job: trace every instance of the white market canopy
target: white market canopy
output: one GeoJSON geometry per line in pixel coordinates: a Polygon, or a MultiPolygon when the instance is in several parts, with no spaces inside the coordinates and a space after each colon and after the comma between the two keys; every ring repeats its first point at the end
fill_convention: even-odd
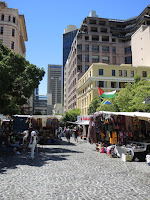
{"type": "Polygon", "coordinates": [[[108,114],[117,115],[122,115],[126,116],[137,117],[142,120],[145,120],[150,121],[150,113],[140,112],[116,112],[104,111],[101,111],[94,113],[94,116],[101,114],[106,114],[110,115],[108,114]]]}
{"type": "Polygon", "coordinates": [[[76,122],[66,121],[69,123],[79,125],[89,125],[89,121],[78,122],[77,120],[76,122]]]}
{"type": "Polygon", "coordinates": [[[57,118],[59,121],[62,117],[62,115],[14,115],[14,117],[24,117],[37,119],[40,118],[57,118]]]}

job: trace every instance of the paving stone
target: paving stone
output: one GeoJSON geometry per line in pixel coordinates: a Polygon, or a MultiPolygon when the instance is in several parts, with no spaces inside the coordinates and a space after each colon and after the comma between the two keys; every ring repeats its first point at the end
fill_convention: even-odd
{"type": "Polygon", "coordinates": [[[150,185],[150,167],[144,162],[124,162],[118,158],[111,158],[106,155],[95,151],[95,144],[90,144],[84,140],[79,139],[79,143],[78,144],[74,142],[73,138],[71,138],[71,144],[67,143],[64,137],[60,145],[44,145],[42,146],[38,145],[38,152],[35,153],[35,159],[30,161],[30,152],[23,152],[19,155],[2,155],[0,158],[0,199],[5,200],[13,200],[20,199],[24,200],[28,199],[37,200],[85,200],[108,200],[118,199],[135,200],[150,199],[150,195],[149,191],[150,185]]]}

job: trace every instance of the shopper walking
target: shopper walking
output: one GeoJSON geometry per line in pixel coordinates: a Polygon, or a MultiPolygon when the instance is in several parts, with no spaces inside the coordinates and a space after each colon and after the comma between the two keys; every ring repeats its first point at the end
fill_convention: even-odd
{"type": "Polygon", "coordinates": [[[33,161],[34,157],[34,152],[37,142],[37,135],[36,131],[32,131],[31,134],[30,144],[31,146],[31,158],[33,161]]]}
{"type": "Polygon", "coordinates": [[[69,128],[69,125],[66,130],[66,137],[68,141],[69,144],[70,142],[70,136],[71,132],[69,128]]]}
{"type": "Polygon", "coordinates": [[[74,131],[74,136],[75,142],[79,143],[78,142],[78,131],[77,127],[74,127],[73,133],[74,131]]]}

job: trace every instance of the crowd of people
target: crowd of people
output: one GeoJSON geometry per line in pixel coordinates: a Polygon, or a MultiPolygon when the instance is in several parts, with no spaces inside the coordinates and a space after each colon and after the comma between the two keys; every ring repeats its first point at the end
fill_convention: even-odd
{"type": "Polygon", "coordinates": [[[66,137],[66,138],[69,144],[70,142],[70,137],[74,137],[75,142],[77,142],[78,143],[79,129],[77,126],[73,127],[71,127],[67,126],[69,127],[64,127],[64,129],[60,127],[58,130],[58,133],[60,140],[62,136],[66,137]]]}

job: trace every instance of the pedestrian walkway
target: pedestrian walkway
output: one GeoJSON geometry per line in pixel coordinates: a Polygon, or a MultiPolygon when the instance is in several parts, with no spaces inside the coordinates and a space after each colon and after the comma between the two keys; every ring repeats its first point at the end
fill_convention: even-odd
{"type": "Polygon", "coordinates": [[[16,155],[2,156],[0,159],[0,200],[79,200],[77,199],[85,200],[117,200],[115,199],[124,200],[150,200],[150,195],[149,189],[150,187],[150,168],[146,163],[136,162],[127,163],[118,158],[110,158],[105,154],[101,154],[95,151],[95,145],[87,143],[85,140],[80,139],[78,144],[74,142],[73,138],[71,138],[69,145],[64,137],[60,145],[49,145],[39,146],[38,150],[35,154],[35,159],[30,161],[30,152],[26,152],[16,155]]]}

